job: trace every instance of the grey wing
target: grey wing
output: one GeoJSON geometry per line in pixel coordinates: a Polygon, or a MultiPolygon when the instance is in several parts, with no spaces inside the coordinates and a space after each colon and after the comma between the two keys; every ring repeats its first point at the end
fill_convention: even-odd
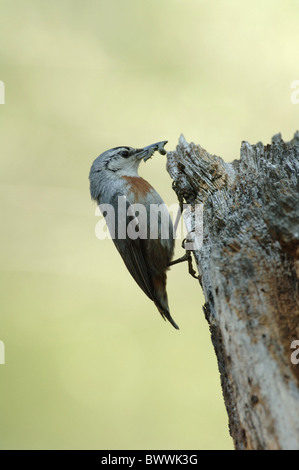
{"type": "Polygon", "coordinates": [[[119,205],[118,197],[122,195],[116,194],[110,202],[114,208],[114,220],[110,220],[106,219],[108,227],[113,238],[113,241],[131,275],[140,287],[151,300],[154,300],[154,295],[152,281],[148,269],[146,261],[146,246],[147,240],[141,239],[140,238],[134,239],[129,238],[127,234],[127,226],[129,222],[133,220],[133,216],[128,216],[128,209],[130,205],[128,201],[123,199],[123,203],[119,205]],[[124,225],[121,231],[119,230],[118,223],[119,220],[124,225]],[[111,230],[111,223],[113,223],[113,230],[111,230]]]}
{"type": "Polygon", "coordinates": [[[139,239],[135,240],[125,239],[124,240],[114,239],[114,242],[119,252],[122,257],[124,262],[130,273],[140,287],[151,300],[154,300],[152,282],[149,276],[145,259],[143,252],[142,241],[139,239]]]}

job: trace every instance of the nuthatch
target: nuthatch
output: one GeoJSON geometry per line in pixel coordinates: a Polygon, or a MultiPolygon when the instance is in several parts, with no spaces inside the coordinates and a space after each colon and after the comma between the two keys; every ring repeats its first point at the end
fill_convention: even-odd
{"type": "MultiPolygon", "coordinates": [[[[103,204],[113,205],[114,211],[114,220],[108,220],[107,213],[103,213],[114,242],[126,266],[137,283],[145,293],[155,304],[163,318],[168,320],[175,328],[180,329],[170,315],[166,287],[166,272],[171,262],[174,251],[174,244],[173,227],[168,210],[167,214],[169,225],[169,234],[167,238],[161,236],[161,226],[159,226],[157,238],[151,238],[149,229],[145,238],[139,237],[135,238],[129,237],[127,231],[121,235],[118,228],[119,217],[125,217],[126,228],[133,218],[138,219],[134,210],[134,216],[130,215],[130,205],[141,204],[145,207],[147,216],[147,227],[149,228],[151,205],[162,205],[166,207],[161,197],[149,183],[138,175],[138,168],[142,158],[145,161],[151,157],[155,151],[166,154],[164,147],[167,141],[162,141],[140,149],[123,146],[110,149],[101,154],[92,164],[89,176],[91,197],[99,203],[100,209],[103,204]],[[119,213],[119,197],[125,197],[126,205],[126,215],[119,213]],[[112,225],[115,230],[112,236],[111,230],[112,225]]],[[[160,218],[157,224],[161,224],[160,218]]]]}

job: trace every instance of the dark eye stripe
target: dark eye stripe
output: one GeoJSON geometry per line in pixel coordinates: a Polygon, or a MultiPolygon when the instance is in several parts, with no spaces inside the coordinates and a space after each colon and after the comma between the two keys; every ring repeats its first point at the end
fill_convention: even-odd
{"type": "Polygon", "coordinates": [[[112,148],[111,150],[115,150],[122,149],[130,150],[130,147],[123,146],[119,146],[119,147],[112,148]]]}
{"type": "Polygon", "coordinates": [[[130,155],[129,151],[125,150],[120,152],[119,152],[122,157],[126,158],[130,156],[130,155]]]}
{"type": "Polygon", "coordinates": [[[121,147],[116,147],[110,150],[114,150],[123,149],[118,152],[118,155],[120,155],[125,158],[129,157],[130,156],[130,152],[128,152],[132,149],[131,148],[126,146],[119,146],[121,147]]]}

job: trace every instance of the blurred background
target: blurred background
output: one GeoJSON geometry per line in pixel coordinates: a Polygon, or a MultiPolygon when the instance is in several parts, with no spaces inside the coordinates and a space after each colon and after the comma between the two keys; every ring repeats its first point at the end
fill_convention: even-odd
{"type": "MultiPolygon", "coordinates": [[[[121,145],[140,147],[162,140],[168,140],[167,150],[175,149],[180,134],[229,161],[238,158],[241,141],[269,143],[274,133],[281,132],[284,140],[290,140],[298,127],[299,106],[291,102],[292,82],[299,79],[298,54],[299,49],[298,2],[289,0],[242,1],[158,0],[53,0],[49,2],[37,0],[0,0],[0,79],[5,83],[5,104],[0,106],[1,140],[0,202],[1,206],[1,295],[0,340],[5,343],[6,363],[0,366],[0,448],[5,449],[232,449],[215,355],[211,344],[209,330],[202,311],[203,297],[198,283],[188,275],[186,265],[174,266],[168,274],[168,292],[171,312],[181,329],[176,331],[161,318],[155,307],[130,277],[111,240],[100,241],[95,236],[95,226],[99,219],[89,195],[88,173],[93,160],[106,149],[121,145]]],[[[155,187],[169,205],[176,202],[164,156],[157,154],[140,171],[155,187]]],[[[176,256],[183,254],[178,242],[176,256]]]]}

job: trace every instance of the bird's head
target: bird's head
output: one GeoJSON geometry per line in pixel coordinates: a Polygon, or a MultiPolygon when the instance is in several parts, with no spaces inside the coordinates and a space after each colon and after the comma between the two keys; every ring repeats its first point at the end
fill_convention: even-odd
{"type": "Polygon", "coordinates": [[[139,165],[142,159],[146,161],[152,156],[155,151],[159,151],[162,154],[166,154],[164,147],[168,141],[162,141],[142,148],[135,148],[124,146],[116,147],[106,151],[96,158],[91,167],[89,176],[91,192],[93,198],[93,188],[95,185],[98,189],[98,183],[103,177],[115,175],[116,176],[136,176],[139,165]]]}

